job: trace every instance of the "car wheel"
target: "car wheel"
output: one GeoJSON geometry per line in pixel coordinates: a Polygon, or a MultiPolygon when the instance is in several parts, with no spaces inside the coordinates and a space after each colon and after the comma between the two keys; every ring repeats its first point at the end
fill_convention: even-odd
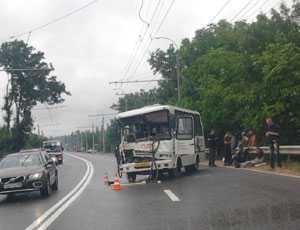
{"type": "Polygon", "coordinates": [[[191,172],[195,171],[195,165],[190,165],[183,167],[185,168],[185,172],[187,173],[191,173],[191,172]]]}
{"type": "Polygon", "coordinates": [[[194,170],[197,171],[199,169],[200,165],[200,159],[198,155],[196,158],[196,160],[194,166],[194,170]]]}
{"type": "Polygon", "coordinates": [[[56,178],[54,184],[52,185],[52,189],[53,191],[57,191],[58,189],[58,175],[56,175],[56,178]]]}
{"type": "Polygon", "coordinates": [[[48,197],[50,194],[51,190],[50,183],[49,179],[47,179],[44,185],[45,186],[41,188],[40,192],[41,196],[46,197],[48,197]]]}

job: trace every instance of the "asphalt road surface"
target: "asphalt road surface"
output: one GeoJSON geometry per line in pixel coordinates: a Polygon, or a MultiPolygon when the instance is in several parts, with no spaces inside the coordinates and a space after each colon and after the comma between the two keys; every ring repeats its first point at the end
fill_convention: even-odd
{"type": "Polygon", "coordinates": [[[54,193],[48,198],[41,198],[38,193],[19,195],[9,200],[4,196],[0,197],[0,230],[16,230],[20,229],[33,230],[37,229],[68,230],[90,230],[119,230],[156,230],[168,229],[172,230],[193,229],[207,229],[211,230],[220,229],[230,230],[235,229],[281,229],[300,229],[300,179],[225,168],[209,168],[202,166],[198,172],[190,175],[183,175],[175,179],[165,179],[159,184],[145,184],[126,187],[121,191],[113,191],[103,184],[103,177],[106,171],[111,174],[114,170],[115,162],[113,156],[108,154],[77,154],[71,153],[69,157],[66,153],[64,166],[59,166],[60,179],[59,184],[59,191],[54,193]]]}

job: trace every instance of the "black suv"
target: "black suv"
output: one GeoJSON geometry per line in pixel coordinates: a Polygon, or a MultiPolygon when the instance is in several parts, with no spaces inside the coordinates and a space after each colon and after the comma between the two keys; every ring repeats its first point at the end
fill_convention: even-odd
{"type": "Polygon", "coordinates": [[[10,194],[27,192],[36,191],[40,191],[41,196],[48,196],[51,191],[56,191],[58,188],[58,174],[55,162],[49,156],[46,152],[39,150],[27,150],[5,156],[0,162],[0,194],[10,194]]]}

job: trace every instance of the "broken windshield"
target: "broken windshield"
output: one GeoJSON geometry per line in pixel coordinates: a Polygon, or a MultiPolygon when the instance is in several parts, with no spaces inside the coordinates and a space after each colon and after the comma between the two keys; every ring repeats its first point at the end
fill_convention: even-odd
{"type": "Polygon", "coordinates": [[[169,123],[169,112],[165,110],[156,112],[134,116],[135,117],[124,118],[120,120],[123,132],[124,137],[126,142],[145,141],[150,139],[154,136],[161,140],[166,139],[170,139],[171,137],[169,123]]]}

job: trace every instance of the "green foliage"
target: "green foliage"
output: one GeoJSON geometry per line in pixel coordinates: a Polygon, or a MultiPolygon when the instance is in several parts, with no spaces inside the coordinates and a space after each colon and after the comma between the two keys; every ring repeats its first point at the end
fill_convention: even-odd
{"type": "MultiPolygon", "coordinates": [[[[283,3],[279,11],[272,10],[269,17],[263,14],[257,16],[256,21],[249,23],[245,21],[240,21],[233,24],[223,20],[196,31],[195,35],[192,39],[184,38],[178,50],[171,45],[166,51],[159,49],[152,53],[149,62],[154,73],[159,73],[163,79],[155,91],[157,102],[180,105],[201,112],[206,130],[213,128],[217,129],[222,133],[228,131],[239,133],[244,129],[253,129],[263,136],[264,128],[264,118],[271,115],[281,127],[282,143],[299,143],[300,131],[300,108],[299,104],[300,84],[300,27],[298,21],[300,14],[300,4],[295,1],[291,8],[287,8],[283,3]],[[180,102],[177,101],[176,86],[176,55],[179,55],[182,87],[181,88],[182,98],[180,102]]],[[[140,95],[136,94],[134,98],[128,98],[128,102],[139,100],[140,95]]],[[[135,107],[140,107],[148,103],[141,102],[135,107]]],[[[123,107],[119,111],[124,111],[123,107]]]]}
{"type": "Polygon", "coordinates": [[[154,104],[159,102],[158,99],[157,89],[152,89],[148,91],[140,90],[139,92],[127,94],[123,97],[119,98],[119,100],[118,105],[112,105],[112,108],[116,109],[121,112],[142,107],[146,105],[149,105],[154,104]]]}
{"type": "Polygon", "coordinates": [[[14,41],[2,43],[0,49],[0,67],[4,68],[9,75],[9,84],[7,88],[7,94],[4,99],[5,101],[3,108],[6,114],[4,118],[6,125],[7,132],[10,133],[13,140],[13,148],[16,150],[23,148],[30,135],[33,124],[31,113],[32,108],[39,103],[46,103],[50,105],[64,102],[63,94],[71,95],[68,91],[66,91],[64,83],[57,81],[57,77],[50,75],[53,70],[52,65],[45,62],[44,53],[36,50],[31,46],[28,46],[24,41],[14,40],[14,41]],[[11,129],[11,123],[13,116],[13,111],[15,111],[13,127],[11,129]],[[19,71],[15,69],[31,69],[30,71],[26,70],[19,71]],[[12,109],[13,105],[16,109],[12,109]]]}
{"type": "Polygon", "coordinates": [[[25,149],[40,148],[42,146],[42,142],[47,140],[47,138],[45,137],[34,134],[30,134],[28,137],[28,139],[26,141],[24,148],[25,149]]]}

